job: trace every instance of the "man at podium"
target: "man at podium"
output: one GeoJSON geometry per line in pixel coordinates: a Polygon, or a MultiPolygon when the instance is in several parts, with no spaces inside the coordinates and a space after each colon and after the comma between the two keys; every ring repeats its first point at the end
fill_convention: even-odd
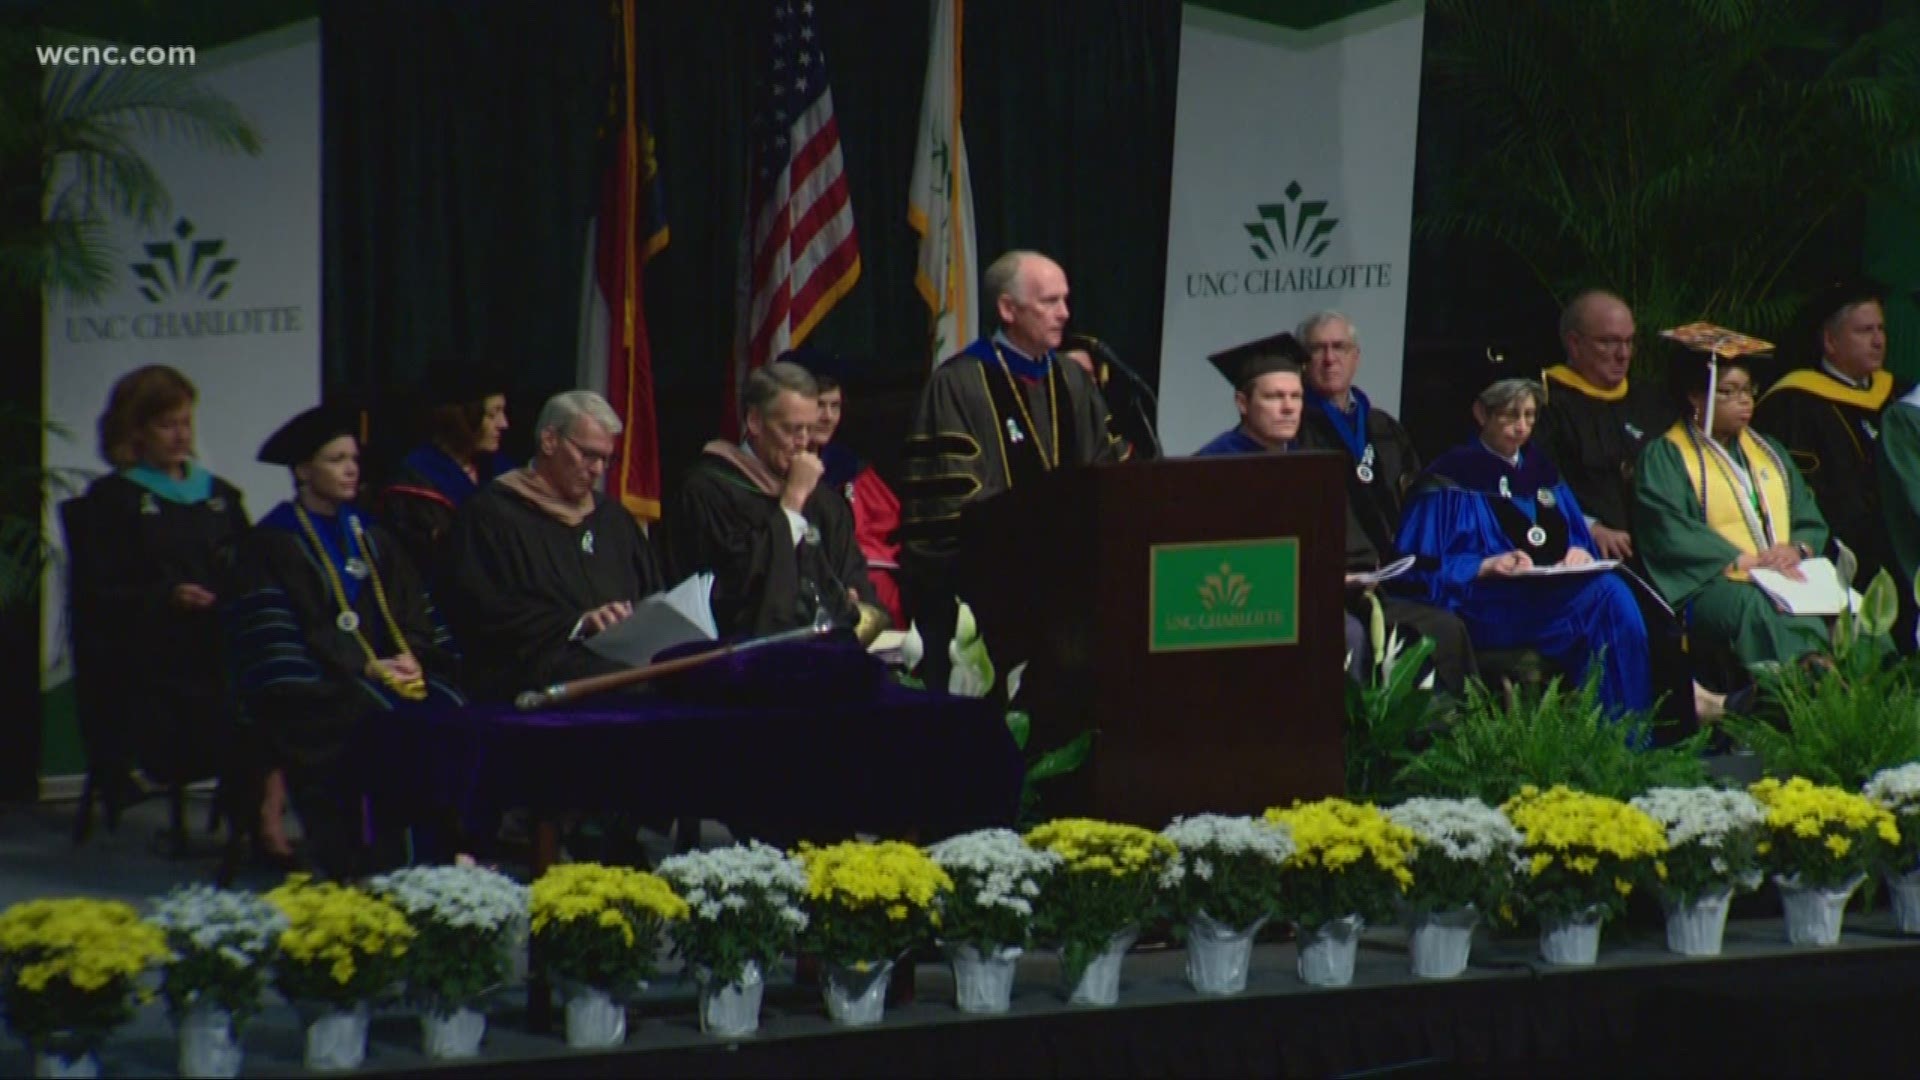
{"type": "MultiPolygon", "coordinates": [[[[1307,357],[1294,335],[1285,332],[1213,354],[1208,359],[1235,388],[1234,401],[1242,421],[1201,447],[1194,456],[1271,452],[1284,453],[1302,449],[1301,430],[1305,407],[1303,375],[1307,357]]],[[[1462,690],[1463,671],[1471,665],[1471,645],[1463,622],[1447,611],[1403,598],[1381,595],[1382,612],[1388,625],[1433,639],[1435,647],[1433,662],[1437,680],[1455,694],[1462,690]]],[[[1351,603],[1345,617],[1349,674],[1364,681],[1370,661],[1365,625],[1358,617],[1365,595],[1356,587],[1350,590],[1351,603]]],[[[1380,560],[1350,502],[1347,508],[1346,540],[1348,579],[1352,585],[1354,573],[1376,569],[1380,560]]]]}
{"type": "Polygon", "coordinates": [[[997,329],[938,365],[922,394],[906,445],[903,495],[902,562],[916,596],[912,603],[926,651],[922,674],[930,687],[944,687],[951,669],[947,651],[957,615],[953,575],[964,509],[1058,468],[1120,460],[1121,448],[1099,389],[1084,369],[1055,357],[1069,316],[1067,276],[1057,263],[1038,252],[1015,250],[998,257],[983,274],[984,293],[997,319],[997,329]]]}

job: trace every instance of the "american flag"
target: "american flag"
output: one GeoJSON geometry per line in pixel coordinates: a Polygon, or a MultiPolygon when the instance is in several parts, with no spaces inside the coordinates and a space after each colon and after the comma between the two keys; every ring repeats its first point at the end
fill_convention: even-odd
{"type": "Polygon", "coordinates": [[[822,317],[858,280],[861,263],[825,62],[815,22],[813,0],[781,0],[772,6],[770,66],[761,85],[756,115],[748,216],[744,225],[738,301],[743,315],[736,329],[736,354],[729,386],[729,421],[738,421],[737,395],[747,373],[803,342],[822,317]]]}

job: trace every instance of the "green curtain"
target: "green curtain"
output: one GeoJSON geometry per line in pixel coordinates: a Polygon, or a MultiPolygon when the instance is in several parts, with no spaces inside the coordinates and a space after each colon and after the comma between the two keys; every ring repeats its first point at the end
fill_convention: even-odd
{"type": "MultiPolygon", "coordinates": [[[[340,1],[325,7],[327,383],[333,389],[378,396],[478,353],[511,364],[521,438],[539,397],[573,383],[586,223],[593,212],[599,127],[605,115],[611,26],[605,6],[340,1]]],[[[1072,278],[1075,325],[1102,336],[1151,377],[1157,367],[1180,5],[1172,0],[1109,0],[1043,5],[976,0],[965,7],[965,116],[982,261],[1010,246],[1039,248],[1059,258],[1072,278]]],[[[718,428],[733,332],[735,275],[754,85],[766,63],[768,0],[720,4],[643,3],[637,16],[639,66],[650,103],[672,240],[649,265],[646,287],[665,476],[669,486],[718,428]]],[[[928,41],[929,3],[815,0],[863,259],[861,281],[817,327],[812,341],[856,360],[850,391],[869,402],[890,401],[895,427],[924,375],[925,308],[912,285],[918,240],[904,219],[928,41]]],[[[897,449],[882,423],[860,448],[885,462],[897,449]]]]}

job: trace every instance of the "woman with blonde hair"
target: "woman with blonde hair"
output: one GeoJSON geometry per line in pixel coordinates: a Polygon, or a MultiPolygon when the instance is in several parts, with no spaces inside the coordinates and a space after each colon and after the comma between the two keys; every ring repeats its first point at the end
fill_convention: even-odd
{"type": "Polygon", "coordinates": [[[85,535],[68,539],[88,553],[71,586],[76,620],[90,640],[76,649],[113,660],[115,672],[81,671],[82,723],[91,776],[103,789],[110,822],[137,790],[129,772],[136,763],[151,778],[172,785],[219,774],[234,722],[226,687],[223,642],[217,611],[233,550],[249,524],[239,490],[201,465],[194,450],[196,387],[177,370],[160,364],[131,370],[115,383],[98,423],[99,453],[114,470],[89,485],[78,526],[85,535]]]}

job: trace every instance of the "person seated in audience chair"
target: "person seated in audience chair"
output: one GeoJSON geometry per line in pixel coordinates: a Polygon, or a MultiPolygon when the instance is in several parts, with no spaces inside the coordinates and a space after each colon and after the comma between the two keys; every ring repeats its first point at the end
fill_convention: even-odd
{"type": "Polygon", "coordinates": [[[838,489],[822,483],[824,464],[811,447],[819,417],[819,389],[812,375],[795,362],[777,361],[751,372],[742,391],[745,437],[741,442],[710,441],[684,481],[665,523],[667,564],[676,579],[705,571],[715,575],[711,606],[721,636],[759,636],[808,625],[822,608],[851,626],[874,595],[856,539],[852,509],[838,489]]]}
{"type": "Polygon", "coordinates": [[[264,737],[267,765],[281,773],[306,834],[310,859],[328,877],[351,878],[400,860],[391,844],[365,845],[366,807],[350,746],[356,727],[370,716],[418,703],[464,704],[456,687],[458,659],[410,560],[393,536],[353,506],[359,487],[359,450],[351,413],[322,405],[292,418],[266,441],[258,460],[291,469],[296,494],[266,514],[241,544],[227,617],[242,703],[264,737]]]}
{"type": "MultiPolygon", "coordinates": [[[[1322,310],[1301,321],[1294,334],[1305,354],[1305,401],[1300,440],[1301,448],[1334,452],[1346,457],[1347,514],[1346,527],[1346,568],[1349,574],[1377,570],[1406,555],[1395,547],[1405,494],[1419,470],[1418,456],[1405,429],[1389,412],[1375,406],[1355,382],[1362,358],[1357,327],[1342,313],[1322,310]]],[[[1437,685],[1451,694],[1463,694],[1467,679],[1480,676],[1480,662],[1463,621],[1444,608],[1416,601],[1389,588],[1375,591],[1387,622],[1433,641],[1432,664],[1437,685]]],[[[1349,602],[1365,600],[1356,589],[1349,602]]]]}
{"type": "Polygon", "coordinates": [[[1702,356],[1671,344],[1673,390],[1684,417],[1646,449],[1638,470],[1636,489],[1636,538],[1651,582],[1683,617],[1690,638],[1726,647],[1748,668],[1821,654],[1828,644],[1828,628],[1820,617],[1785,613],[1752,581],[1748,571],[1763,567],[1797,579],[1800,563],[1826,548],[1830,536],[1820,505],[1785,445],[1750,428],[1755,409],[1752,373],[1746,358],[1702,356]]]}
{"type": "Polygon", "coordinates": [[[473,496],[457,515],[448,538],[441,601],[467,659],[470,692],[490,700],[507,700],[528,689],[626,669],[626,665],[593,652],[584,641],[628,619],[636,602],[662,589],[662,579],[652,544],[622,503],[594,488],[615,451],[623,425],[611,406],[592,391],[574,390],[555,395],[543,406],[536,425],[536,454],[530,465],[504,473],[473,496]]]}
{"type": "Polygon", "coordinates": [[[1416,480],[1408,496],[1398,539],[1398,549],[1421,560],[1403,580],[1426,602],[1447,608],[1463,618],[1477,647],[1504,648],[1527,643],[1578,681],[1593,662],[1601,663],[1599,697],[1610,710],[1641,710],[1652,704],[1646,629],[1628,583],[1610,572],[1529,577],[1535,569],[1573,569],[1592,562],[1594,542],[1576,497],[1543,453],[1528,446],[1542,396],[1538,383],[1510,378],[1490,385],[1476,400],[1472,412],[1481,429],[1478,438],[1438,457],[1416,480]]]}
{"type": "Polygon", "coordinates": [[[440,393],[426,416],[429,440],[408,453],[381,494],[377,509],[383,524],[396,535],[415,566],[430,582],[442,571],[444,545],[459,508],[510,466],[501,451],[502,434],[509,428],[506,395],[501,391],[499,377],[472,371],[457,378],[456,385],[440,393]]]}
{"type": "MultiPolygon", "coordinates": [[[[1305,357],[1292,333],[1282,333],[1211,355],[1209,359],[1234,388],[1233,400],[1241,422],[1202,446],[1193,456],[1202,457],[1255,453],[1287,453],[1299,449],[1298,439],[1304,406],[1303,364],[1305,357]]],[[[1344,613],[1347,671],[1355,680],[1366,681],[1372,660],[1367,626],[1351,611],[1344,613]]]]}
{"type": "Polygon", "coordinates": [[[100,454],[115,470],[91,483],[84,498],[83,536],[69,540],[86,551],[73,578],[77,651],[115,668],[95,671],[77,657],[76,678],[85,680],[82,713],[91,794],[104,800],[110,826],[138,790],[129,768],[137,762],[145,775],[175,790],[172,844],[177,852],[185,845],[178,786],[199,777],[228,774],[228,753],[236,735],[218,614],[235,548],[249,526],[240,491],[195,461],[195,386],[171,366],[151,365],[130,372],[115,383],[98,425],[100,454]]]}

